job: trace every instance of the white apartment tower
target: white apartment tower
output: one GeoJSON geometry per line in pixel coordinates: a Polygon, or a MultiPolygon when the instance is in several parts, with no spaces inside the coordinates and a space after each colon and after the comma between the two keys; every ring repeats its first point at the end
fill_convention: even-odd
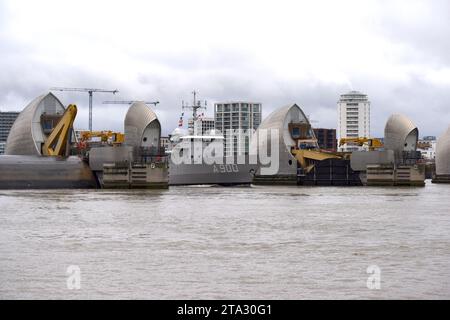
{"type": "MultiPolygon", "coordinates": [[[[198,134],[205,135],[207,135],[207,132],[211,130],[215,129],[215,119],[213,118],[208,118],[202,117],[198,119],[197,124],[199,126],[198,130],[198,134]],[[200,130],[200,126],[201,124],[201,128],[200,130]]],[[[192,130],[193,133],[194,131],[194,121],[191,117],[188,121],[188,129],[192,130]]]]}
{"type": "MultiPolygon", "coordinates": [[[[343,138],[370,137],[370,102],[368,99],[367,95],[357,91],[352,91],[341,95],[338,104],[338,122],[337,137],[338,141],[343,138]]],[[[353,151],[361,149],[361,147],[349,145],[345,145],[339,149],[342,151],[353,151]]]]}
{"type": "Polygon", "coordinates": [[[248,154],[250,141],[253,132],[258,128],[261,123],[262,118],[261,117],[262,107],[261,103],[246,102],[239,101],[215,103],[215,128],[224,134],[225,138],[224,149],[225,156],[248,154]],[[230,140],[228,135],[230,130],[237,130],[238,133],[232,137],[234,143],[231,143],[227,140],[230,140]],[[244,132],[248,133],[248,136],[244,134],[244,132]]]}

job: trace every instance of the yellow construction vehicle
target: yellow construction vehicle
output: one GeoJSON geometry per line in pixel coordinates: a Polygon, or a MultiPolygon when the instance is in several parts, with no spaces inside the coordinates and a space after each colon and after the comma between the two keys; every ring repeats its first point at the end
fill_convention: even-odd
{"type": "Polygon", "coordinates": [[[53,129],[48,137],[42,147],[42,154],[45,156],[68,156],[68,141],[73,127],[73,123],[75,119],[77,112],[77,106],[72,104],[68,106],[63,115],[57,124],[53,129]]]}
{"type": "Polygon", "coordinates": [[[88,142],[93,138],[100,138],[101,142],[115,144],[120,144],[124,142],[125,138],[123,133],[108,131],[82,131],[80,134],[80,138],[81,142],[88,142]]]}
{"type": "Polygon", "coordinates": [[[361,146],[367,145],[370,151],[372,151],[383,147],[383,143],[378,139],[374,138],[358,137],[356,138],[344,138],[340,139],[339,143],[339,147],[349,143],[354,145],[361,146]]]}
{"type": "Polygon", "coordinates": [[[125,142],[125,135],[123,133],[117,132],[113,132],[112,139],[113,140],[115,144],[121,144],[125,142]]]}

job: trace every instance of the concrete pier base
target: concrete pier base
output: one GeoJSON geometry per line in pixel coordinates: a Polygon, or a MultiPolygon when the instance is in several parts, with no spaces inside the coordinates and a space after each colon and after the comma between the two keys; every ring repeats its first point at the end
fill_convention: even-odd
{"type": "Polygon", "coordinates": [[[376,165],[367,165],[367,185],[370,186],[425,186],[425,168],[420,165],[404,165],[395,167],[391,164],[380,164],[376,165]]]}
{"type": "Polygon", "coordinates": [[[432,180],[432,184],[433,183],[450,184],[450,175],[435,175],[432,180]]]}
{"type": "Polygon", "coordinates": [[[266,176],[256,175],[253,180],[253,184],[258,185],[297,185],[297,177],[294,175],[280,175],[266,176]]]}
{"type": "Polygon", "coordinates": [[[104,164],[103,169],[103,173],[100,181],[102,188],[109,189],[165,189],[169,187],[168,174],[168,168],[167,163],[142,164],[136,164],[130,165],[127,163],[122,163],[104,164]]]}
{"type": "Polygon", "coordinates": [[[0,189],[73,189],[98,188],[95,177],[87,164],[78,157],[72,157],[64,158],[36,156],[10,155],[2,155],[0,158],[0,189]]]}

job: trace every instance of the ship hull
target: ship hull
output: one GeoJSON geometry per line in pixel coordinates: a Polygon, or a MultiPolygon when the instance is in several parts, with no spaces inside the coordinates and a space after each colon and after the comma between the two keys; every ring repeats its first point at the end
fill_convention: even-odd
{"type": "Polygon", "coordinates": [[[220,185],[243,185],[252,183],[254,174],[258,166],[250,164],[235,164],[231,165],[223,164],[224,165],[216,164],[211,165],[207,164],[174,164],[171,160],[169,163],[169,185],[175,186],[176,185],[209,185],[213,184],[220,185]]]}

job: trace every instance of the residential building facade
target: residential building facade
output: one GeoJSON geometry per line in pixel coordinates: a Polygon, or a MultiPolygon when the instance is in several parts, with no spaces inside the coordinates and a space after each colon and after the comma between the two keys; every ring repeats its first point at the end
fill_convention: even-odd
{"type": "Polygon", "coordinates": [[[317,139],[318,144],[321,149],[331,151],[336,151],[337,149],[336,129],[316,128],[314,128],[314,133],[317,139]]]}
{"type": "MultiPolygon", "coordinates": [[[[347,138],[370,137],[370,102],[367,95],[357,91],[351,91],[340,96],[340,100],[338,102],[338,118],[337,139],[338,141],[343,138],[347,138]]],[[[362,149],[363,148],[354,145],[348,144],[338,148],[342,151],[353,151],[362,149]]]]}
{"type": "MultiPolygon", "coordinates": [[[[204,135],[209,131],[215,129],[215,119],[213,118],[200,117],[199,119],[201,123],[201,132],[198,132],[199,134],[204,135]]],[[[194,121],[191,117],[188,121],[188,129],[194,131],[194,121]]],[[[199,121],[196,122],[199,123],[199,121]]],[[[200,129],[199,127],[198,130],[200,129]]]]}
{"type": "Polygon", "coordinates": [[[167,152],[171,150],[171,144],[170,137],[161,137],[160,140],[161,148],[167,152]]]}
{"type": "Polygon", "coordinates": [[[258,128],[261,123],[262,117],[262,107],[261,103],[236,101],[232,102],[215,103],[215,129],[223,133],[225,137],[224,152],[226,156],[248,154],[252,133],[258,128]]]}
{"type": "Polygon", "coordinates": [[[4,154],[6,143],[10,130],[16,119],[19,116],[20,112],[1,112],[0,110],[0,154],[4,154]]]}
{"type": "Polygon", "coordinates": [[[435,136],[426,136],[419,140],[418,139],[417,147],[417,151],[421,151],[422,158],[428,161],[434,161],[436,157],[436,146],[437,140],[435,136]]]}

